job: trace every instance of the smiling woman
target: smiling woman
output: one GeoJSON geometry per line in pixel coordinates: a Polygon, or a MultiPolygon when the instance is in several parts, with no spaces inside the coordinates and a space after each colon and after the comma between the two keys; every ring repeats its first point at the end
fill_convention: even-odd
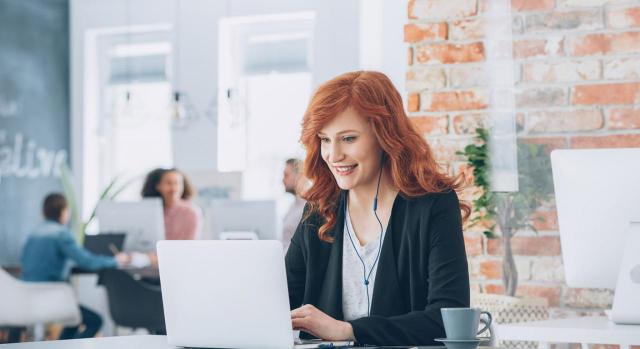
{"type": "Polygon", "coordinates": [[[150,172],[147,176],[141,193],[143,197],[158,197],[162,198],[163,203],[165,234],[167,240],[190,240],[198,238],[200,228],[202,220],[202,214],[199,208],[190,201],[195,194],[195,190],[183,173],[176,169],[165,169],[159,168],[150,172]]]}
{"type": "Polygon", "coordinates": [[[462,211],[467,217],[470,206],[459,202],[456,193],[461,187],[461,178],[451,178],[441,171],[434,159],[427,143],[414,129],[404,111],[400,95],[386,76],[377,72],[362,71],[344,74],[325,83],[315,92],[304,116],[301,140],[307,151],[304,169],[305,176],[311,180],[311,186],[303,195],[308,204],[286,255],[287,272],[293,327],[320,338],[331,340],[355,339],[359,344],[384,345],[433,345],[436,338],[445,336],[440,310],[444,307],[469,307],[469,277],[462,233],[462,211]]]}

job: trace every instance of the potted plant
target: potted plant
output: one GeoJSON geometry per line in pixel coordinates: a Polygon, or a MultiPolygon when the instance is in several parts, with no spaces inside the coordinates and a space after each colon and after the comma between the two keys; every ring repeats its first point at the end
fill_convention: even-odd
{"type": "MultiPolygon", "coordinates": [[[[513,253],[511,241],[515,234],[524,229],[529,229],[537,233],[534,222],[543,218],[533,218],[533,213],[552,197],[553,191],[550,158],[544,146],[534,144],[518,143],[517,149],[519,189],[515,192],[495,192],[491,190],[490,171],[489,133],[487,129],[477,128],[475,143],[466,146],[464,151],[458,153],[466,158],[467,163],[473,170],[475,185],[482,189],[482,194],[473,201],[473,216],[468,226],[484,226],[484,235],[489,239],[500,239],[503,253],[502,274],[505,296],[493,295],[476,295],[474,300],[477,305],[493,313],[495,321],[501,323],[548,319],[547,300],[543,298],[515,298],[518,282],[518,274],[513,253]]],[[[528,348],[534,344],[512,343],[504,343],[528,348]]]]}
{"type": "Polygon", "coordinates": [[[119,185],[119,176],[112,179],[100,194],[99,198],[94,207],[88,220],[84,222],[81,219],[74,186],[73,187],[72,175],[69,168],[64,163],[61,167],[61,181],[65,195],[68,201],[69,206],[71,230],[76,234],[76,239],[80,245],[83,243],[87,227],[95,218],[98,205],[101,200],[114,200],[133,180],[128,181],[123,184],[119,185]]]}

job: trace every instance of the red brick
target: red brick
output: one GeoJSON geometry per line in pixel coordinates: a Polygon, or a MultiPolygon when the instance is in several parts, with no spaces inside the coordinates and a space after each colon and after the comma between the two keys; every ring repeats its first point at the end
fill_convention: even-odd
{"type": "Polygon", "coordinates": [[[418,63],[429,64],[440,64],[463,63],[483,61],[485,59],[483,43],[479,42],[466,44],[427,44],[416,46],[416,59],[418,63]]]}
{"type": "Polygon", "coordinates": [[[601,129],[604,125],[604,121],[600,110],[594,109],[586,110],[573,110],[551,111],[532,112],[527,115],[527,127],[531,133],[575,132],[580,131],[589,131],[601,129]]]}
{"type": "Polygon", "coordinates": [[[488,98],[484,90],[467,90],[463,91],[430,92],[422,92],[421,97],[423,104],[423,110],[432,111],[449,111],[464,110],[483,109],[487,108],[488,102],[488,98]]]}
{"type": "Polygon", "coordinates": [[[535,212],[532,216],[533,220],[533,225],[537,230],[542,231],[558,231],[558,222],[557,211],[553,210],[554,211],[539,211],[535,212]]]}
{"type": "MultiPolygon", "coordinates": [[[[516,236],[511,239],[512,250],[514,255],[529,256],[555,256],[560,255],[561,250],[559,237],[551,236],[516,236]]],[[[487,253],[491,255],[500,255],[503,253],[501,243],[501,239],[489,239],[487,242],[487,253]]]]}
{"type": "Polygon", "coordinates": [[[476,6],[476,0],[415,0],[410,2],[409,7],[409,18],[414,18],[425,19],[430,21],[457,18],[463,18],[475,15],[477,11],[476,6]]]}
{"type": "Polygon", "coordinates": [[[415,112],[420,110],[420,95],[417,93],[412,93],[408,95],[408,111],[411,112],[415,112]]]}
{"type": "Polygon", "coordinates": [[[504,286],[500,284],[487,284],[483,285],[483,290],[485,293],[492,294],[504,294],[504,286]]]}
{"type": "Polygon", "coordinates": [[[631,8],[626,8],[610,9],[607,14],[607,22],[610,28],[622,29],[625,28],[640,27],[640,7],[629,7],[631,8]]]}
{"type": "Polygon", "coordinates": [[[549,10],[554,8],[555,4],[555,0],[511,0],[511,7],[512,11],[517,12],[532,11],[536,11],[549,10]]]}
{"type": "Polygon", "coordinates": [[[640,147],[640,135],[614,135],[610,136],[602,136],[598,137],[590,136],[580,136],[571,138],[571,148],[578,149],[603,148],[633,148],[640,147]]]}
{"type": "Polygon", "coordinates": [[[617,84],[580,85],[574,87],[571,98],[572,104],[587,105],[627,104],[640,103],[640,83],[619,83],[617,84]]]}
{"type": "Polygon", "coordinates": [[[623,32],[625,33],[607,34],[592,34],[575,38],[571,43],[570,48],[571,55],[582,56],[602,54],[620,53],[631,52],[636,52],[640,50],[640,32],[623,32]]]}
{"type": "Polygon", "coordinates": [[[465,234],[464,238],[466,253],[469,256],[475,256],[482,255],[483,252],[482,237],[478,235],[470,236],[472,235],[467,235],[465,234]]]}
{"type": "Polygon", "coordinates": [[[559,37],[555,39],[541,39],[521,40],[513,42],[513,54],[514,58],[523,59],[521,58],[547,57],[560,56],[564,54],[563,47],[563,39],[559,37]]]}
{"type": "Polygon", "coordinates": [[[476,17],[476,18],[454,21],[451,24],[449,32],[449,40],[469,40],[480,39],[484,37],[486,19],[476,17]]]}
{"type": "Polygon", "coordinates": [[[407,17],[410,19],[417,19],[417,17],[412,13],[415,11],[413,11],[415,4],[415,0],[409,0],[407,8],[407,17]]]}
{"type": "Polygon", "coordinates": [[[521,138],[520,140],[525,143],[531,144],[535,144],[544,145],[547,153],[549,153],[555,149],[566,149],[568,146],[567,142],[566,137],[535,137],[531,138],[521,138]]]}
{"type": "Polygon", "coordinates": [[[408,61],[407,62],[409,66],[412,66],[413,64],[413,56],[414,51],[413,47],[409,47],[408,49],[408,53],[407,57],[408,61]]]}
{"type": "Polygon", "coordinates": [[[419,133],[424,134],[435,135],[444,134],[448,133],[448,115],[442,116],[431,116],[411,117],[410,119],[416,128],[419,133]]]}
{"type": "Polygon", "coordinates": [[[502,265],[501,261],[491,260],[480,262],[479,269],[480,276],[489,279],[502,279],[502,265]]]}
{"type": "Polygon", "coordinates": [[[421,41],[430,40],[442,40],[446,39],[447,35],[447,23],[433,23],[419,24],[411,23],[405,25],[404,30],[404,41],[409,43],[413,43],[421,41]]]}
{"type": "Polygon", "coordinates": [[[528,296],[546,298],[550,307],[559,306],[562,290],[560,286],[550,286],[528,285],[519,285],[515,295],[520,296],[528,296]]]}
{"type": "Polygon", "coordinates": [[[636,129],[640,128],[640,108],[628,108],[623,109],[613,109],[609,111],[608,123],[609,129],[636,129]]]}
{"type": "Polygon", "coordinates": [[[453,116],[453,129],[456,134],[475,134],[477,128],[486,127],[487,123],[488,115],[484,114],[464,114],[462,115],[457,115],[453,116]]]}

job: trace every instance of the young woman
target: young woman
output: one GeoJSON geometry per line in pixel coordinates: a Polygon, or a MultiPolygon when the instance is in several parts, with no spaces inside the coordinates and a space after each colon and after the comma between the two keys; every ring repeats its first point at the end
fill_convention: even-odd
{"type": "Polygon", "coordinates": [[[202,214],[199,208],[193,204],[190,200],[194,195],[195,191],[186,177],[181,172],[176,169],[163,169],[159,168],[152,171],[147,175],[142,191],[142,197],[161,197],[163,202],[164,210],[165,238],[169,240],[191,240],[197,238],[202,220],[202,214]]]}
{"type": "Polygon", "coordinates": [[[438,166],[427,143],[415,130],[403,109],[401,96],[386,76],[377,72],[361,71],[343,74],[323,84],[314,94],[303,119],[301,140],[307,151],[303,173],[312,181],[312,187],[302,195],[308,202],[303,218],[294,235],[286,257],[287,275],[293,327],[317,337],[329,340],[356,340],[359,344],[376,345],[432,345],[435,338],[445,337],[440,309],[444,307],[468,307],[470,290],[467,262],[462,231],[462,213],[468,217],[469,206],[458,201],[456,190],[460,189],[461,180],[449,177],[438,166]]]}

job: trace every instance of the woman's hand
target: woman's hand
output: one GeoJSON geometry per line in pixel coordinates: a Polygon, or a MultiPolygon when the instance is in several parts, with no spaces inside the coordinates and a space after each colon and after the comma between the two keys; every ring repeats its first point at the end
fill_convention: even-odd
{"type": "Polygon", "coordinates": [[[315,306],[308,304],[296,309],[291,312],[292,323],[294,330],[299,330],[307,332],[316,337],[326,340],[354,340],[353,328],[350,323],[342,321],[336,320],[315,307],[315,306]]]}

